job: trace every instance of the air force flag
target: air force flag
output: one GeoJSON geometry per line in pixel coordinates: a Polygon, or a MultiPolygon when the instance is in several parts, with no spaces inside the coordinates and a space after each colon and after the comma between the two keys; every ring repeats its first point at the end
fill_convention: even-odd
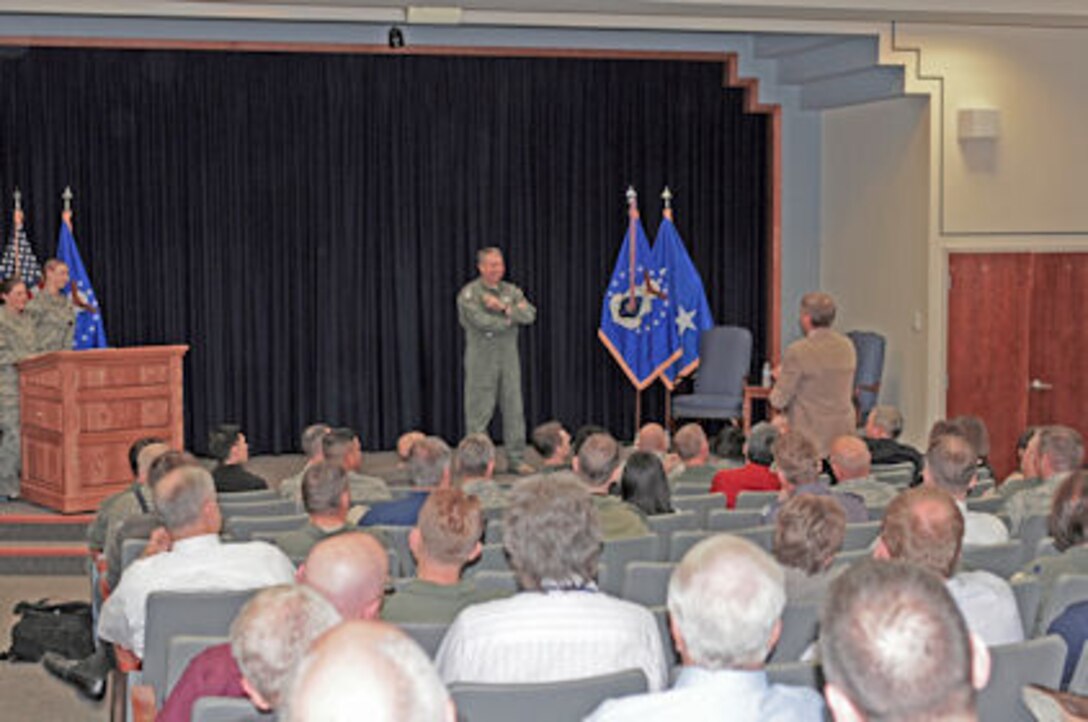
{"type": "Polygon", "coordinates": [[[73,349],[77,350],[108,347],[103,323],[95,294],[75,242],[69,219],[66,213],[61,224],[58,242],[57,257],[68,266],[70,275],[69,291],[78,310],[76,320],[73,349]]]}
{"type": "Polygon", "coordinates": [[[671,212],[667,210],[658,230],[653,249],[654,263],[670,281],[669,285],[671,305],[666,326],[667,346],[678,360],[665,369],[661,377],[664,384],[671,390],[680,379],[695,370],[699,362],[699,345],[702,332],[713,326],[713,321],[702,281],[671,218],[671,212]]]}

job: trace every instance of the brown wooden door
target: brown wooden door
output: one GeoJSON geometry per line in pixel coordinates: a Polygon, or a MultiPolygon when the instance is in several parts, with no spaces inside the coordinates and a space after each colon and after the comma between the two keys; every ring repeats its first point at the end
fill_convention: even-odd
{"type": "Polygon", "coordinates": [[[952,254],[950,258],[947,415],[976,414],[986,421],[991,437],[990,462],[999,479],[1016,468],[1015,443],[1020,432],[1029,425],[1065,423],[1083,432],[1088,429],[1088,383],[1083,370],[1088,366],[1088,326],[1080,316],[1080,309],[1088,308],[1088,254],[1011,253],[1007,254],[952,254]]]}

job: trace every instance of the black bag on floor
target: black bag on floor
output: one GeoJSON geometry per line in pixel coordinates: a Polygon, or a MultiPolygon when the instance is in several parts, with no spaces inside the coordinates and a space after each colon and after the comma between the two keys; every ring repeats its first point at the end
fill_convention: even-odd
{"type": "Polygon", "coordinates": [[[81,659],[94,653],[94,643],[91,606],[85,602],[73,602],[50,604],[46,598],[36,602],[27,601],[19,602],[14,609],[14,613],[22,618],[11,629],[11,648],[0,655],[0,659],[36,662],[48,651],[55,652],[69,659],[81,659]]]}

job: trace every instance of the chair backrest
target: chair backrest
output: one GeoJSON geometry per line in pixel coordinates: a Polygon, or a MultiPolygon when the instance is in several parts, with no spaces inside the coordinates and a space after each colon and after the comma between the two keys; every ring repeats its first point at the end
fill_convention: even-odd
{"type": "Polygon", "coordinates": [[[660,606],[665,605],[667,598],[667,587],[672,574],[677,565],[669,562],[652,562],[636,561],[628,564],[624,580],[622,594],[622,598],[647,606],[660,606]]]}
{"type": "Polygon", "coordinates": [[[821,666],[812,662],[796,661],[770,664],[765,667],[769,683],[809,688],[823,694],[824,680],[821,666]]]}
{"type": "Polygon", "coordinates": [[[772,552],[776,527],[773,525],[763,525],[744,529],[739,529],[729,532],[749,540],[769,553],[772,552]]]}
{"type": "Polygon", "coordinates": [[[403,622],[396,625],[423,648],[430,658],[434,658],[449,626],[445,623],[403,622]]]}
{"type": "Polygon", "coordinates": [[[1069,683],[1068,691],[1074,694],[1084,696],[1088,696],[1088,643],[1082,646],[1078,663],[1076,665],[1071,679],[1069,683]]]}
{"type": "Polygon", "coordinates": [[[660,514],[647,517],[647,521],[650,528],[659,538],[658,554],[660,559],[665,561],[668,557],[672,534],[682,530],[698,530],[701,526],[701,519],[699,513],[690,511],[680,511],[670,514],[660,514]]]}
{"type": "Polygon", "coordinates": [[[170,639],[167,652],[167,674],[164,698],[168,696],[194,657],[211,647],[229,642],[229,637],[225,636],[199,635],[179,635],[170,639]]]}
{"type": "Polygon", "coordinates": [[[878,522],[882,521],[887,509],[887,505],[868,505],[867,503],[866,508],[869,520],[873,522],[878,522]]]}
{"type": "Polygon", "coordinates": [[[1055,690],[1059,685],[1065,654],[1065,645],[1059,636],[1048,636],[1019,643],[989,647],[992,663],[990,680],[978,696],[978,715],[980,720],[992,720],[1033,722],[1034,718],[1021,701],[1020,690],[1026,684],[1038,684],[1055,690]]]}
{"type": "Polygon", "coordinates": [[[503,540],[503,531],[504,527],[502,519],[489,519],[486,523],[483,541],[484,544],[501,544],[503,540]]]}
{"type": "Polygon", "coordinates": [[[240,609],[257,590],[239,591],[187,592],[153,592],[148,597],[146,605],[145,642],[142,670],[144,682],[153,686],[156,692],[157,703],[161,704],[165,690],[167,659],[170,640],[177,635],[211,635],[224,636],[228,634],[230,625],[240,609]]]}
{"type": "Polygon", "coordinates": [[[1025,576],[1011,581],[1010,586],[1016,598],[1018,609],[1023,626],[1025,639],[1031,637],[1035,624],[1041,599],[1041,585],[1038,579],[1032,576],[1025,576]]]}
{"type": "Polygon", "coordinates": [[[504,546],[500,543],[483,545],[481,553],[477,560],[464,568],[463,575],[467,577],[474,577],[478,572],[486,570],[497,571],[512,571],[506,554],[504,546]]]}
{"type": "Polygon", "coordinates": [[[659,561],[657,534],[649,534],[644,536],[605,541],[600,561],[605,565],[605,571],[598,574],[600,589],[615,596],[621,595],[627,563],[634,561],[659,561]]]}
{"type": "Polygon", "coordinates": [[[886,340],[880,333],[864,331],[851,331],[846,334],[854,344],[857,360],[854,381],[854,393],[860,419],[864,420],[878,401],[880,386],[883,372],[886,340]]]}
{"type": "Polygon", "coordinates": [[[908,487],[913,480],[915,472],[914,464],[908,461],[891,464],[876,464],[872,465],[870,474],[875,479],[884,483],[888,483],[901,488],[908,487]]]}
{"type": "Polygon", "coordinates": [[[295,530],[307,525],[308,519],[306,514],[291,514],[280,516],[235,516],[227,517],[224,522],[224,535],[237,541],[251,541],[255,532],[270,532],[281,533],[295,530]]]}
{"type": "Polygon", "coordinates": [[[866,549],[875,541],[880,532],[882,522],[878,521],[869,521],[871,522],[853,523],[846,524],[844,540],[841,551],[852,551],[866,549]]]}
{"type": "Polygon", "coordinates": [[[737,495],[735,507],[737,510],[752,509],[760,510],[777,500],[780,492],[774,491],[742,491],[737,495]]]}
{"type": "Polygon", "coordinates": [[[412,527],[404,526],[377,525],[372,528],[378,530],[389,540],[391,550],[395,550],[398,567],[394,568],[392,554],[390,558],[390,576],[415,577],[416,566],[414,557],[411,552],[408,541],[408,536],[412,527]]]}
{"type": "Polygon", "coordinates": [[[1022,544],[1018,541],[1015,540],[998,544],[965,546],[962,551],[961,561],[964,566],[973,570],[985,570],[1007,579],[1021,568],[1022,552],[1022,544]]]}
{"type": "Polygon", "coordinates": [[[284,498],[277,490],[270,489],[234,492],[218,495],[220,503],[236,504],[271,501],[280,500],[284,498]]]}
{"type": "Polygon", "coordinates": [[[678,511],[692,511],[699,517],[699,527],[705,527],[707,516],[710,510],[722,509],[726,508],[726,497],[722,494],[717,493],[711,494],[704,494],[673,497],[672,502],[674,508],[678,511]]]}
{"type": "Polygon", "coordinates": [[[276,716],[274,712],[262,713],[257,710],[248,699],[221,697],[203,697],[196,700],[193,706],[191,716],[192,722],[273,722],[276,716]]]}
{"type": "Polygon", "coordinates": [[[1039,623],[1035,628],[1040,632],[1045,631],[1050,625],[1069,605],[1079,602],[1088,601],[1088,575],[1070,574],[1061,574],[1053,585],[1045,602],[1045,607],[1039,610],[1039,623]]]}
{"type": "Polygon", "coordinates": [[[847,566],[859,560],[872,557],[870,550],[864,548],[860,549],[847,551],[840,551],[835,556],[832,563],[833,567],[847,566]]]}
{"type": "Polygon", "coordinates": [[[258,516],[284,516],[302,513],[300,507],[294,500],[278,498],[261,501],[249,502],[237,502],[220,496],[219,505],[223,518],[228,519],[233,516],[253,517],[258,516]]]}
{"type": "Polygon", "coordinates": [[[458,717],[466,722],[507,722],[515,719],[521,722],[550,722],[554,720],[578,720],[584,718],[605,700],[643,693],[649,688],[642,670],[632,669],[595,677],[550,683],[510,684],[452,683],[449,688],[458,712],[458,717]]]}
{"type": "Polygon", "coordinates": [[[126,569],[133,561],[141,556],[148,543],[148,539],[129,538],[122,541],[122,570],[126,569]]]}
{"type": "Polygon", "coordinates": [[[761,511],[753,509],[716,509],[708,513],[706,528],[711,531],[729,531],[752,528],[763,524],[761,511]]]}
{"type": "Polygon", "coordinates": [[[713,535],[715,533],[701,530],[683,530],[675,533],[671,536],[668,557],[668,561],[675,562],[679,562],[687,552],[692,547],[699,542],[713,535]]]}
{"type": "Polygon", "coordinates": [[[478,589],[482,589],[502,591],[513,593],[517,592],[518,588],[516,577],[513,571],[486,570],[480,570],[472,577],[473,581],[478,589]]]}
{"type": "Polygon", "coordinates": [[[1053,537],[1047,536],[1042,539],[1037,543],[1034,558],[1038,559],[1042,557],[1057,556],[1062,553],[1055,546],[1053,537]]]}
{"type": "Polygon", "coordinates": [[[742,396],[745,380],[751,370],[752,336],[748,329],[735,326],[717,326],[702,332],[700,339],[700,371],[695,377],[694,392],[698,394],[724,394],[737,397],[742,396]]]}
{"type": "Polygon", "coordinates": [[[970,498],[966,500],[966,506],[971,511],[980,512],[990,514],[996,514],[1001,508],[1005,502],[1005,499],[999,496],[981,498],[970,498]]]}
{"type": "Polygon", "coordinates": [[[1039,514],[1022,519],[1018,535],[1023,547],[1023,564],[1031,561],[1038,545],[1040,540],[1049,536],[1048,525],[1048,514],[1039,514]]]}
{"type": "Polygon", "coordinates": [[[674,485],[671,491],[672,497],[683,496],[700,495],[709,493],[709,484],[705,483],[700,483],[682,482],[674,485]]]}
{"type": "Polygon", "coordinates": [[[787,604],[782,615],[782,631],[778,643],[772,651],[768,659],[769,663],[778,663],[799,661],[802,655],[817,638],[820,608],[818,604],[787,604]]]}

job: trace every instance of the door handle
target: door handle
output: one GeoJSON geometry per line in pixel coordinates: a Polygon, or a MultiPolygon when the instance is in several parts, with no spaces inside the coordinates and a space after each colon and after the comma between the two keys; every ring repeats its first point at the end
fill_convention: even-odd
{"type": "Polygon", "coordinates": [[[1037,378],[1036,379],[1032,379],[1029,385],[1029,390],[1036,391],[1045,391],[1050,390],[1054,387],[1052,384],[1045,382],[1037,378]]]}

